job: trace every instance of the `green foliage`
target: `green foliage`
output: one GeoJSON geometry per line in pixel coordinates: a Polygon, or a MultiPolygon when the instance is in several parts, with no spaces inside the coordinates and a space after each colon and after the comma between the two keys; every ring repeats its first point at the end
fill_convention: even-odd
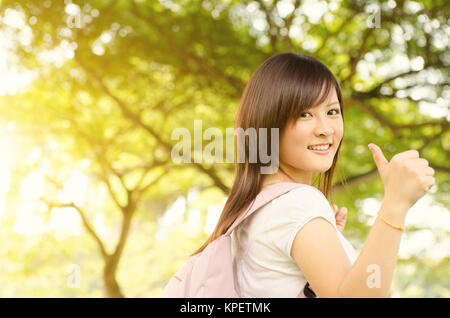
{"type": "MultiPolygon", "coordinates": [[[[2,242],[7,242],[1,252],[0,283],[3,287],[0,296],[39,297],[104,297],[108,295],[102,276],[106,262],[93,235],[85,228],[80,236],[62,235],[49,231],[34,236],[18,234],[14,229],[22,196],[20,183],[30,172],[40,171],[55,182],[46,179],[44,201],[63,203],[57,192],[76,168],[87,176],[91,193],[79,208],[109,253],[113,254],[124,236],[125,248],[119,253],[116,279],[126,297],[157,297],[170,276],[207,237],[204,232],[190,233],[188,217],[192,209],[201,211],[201,229],[205,224],[209,206],[221,204],[233,182],[233,164],[174,164],[170,158],[171,147],[177,142],[170,139],[174,128],[185,127],[193,134],[193,120],[202,119],[203,129],[216,126],[225,134],[225,128],[233,128],[240,97],[253,71],[268,57],[278,52],[293,51],[316,56],[333,71],[341,82],[344,94],[345,134],[339,161],[349,184],[347,190],[340,186],[341,178],[336,176],[335,202],[350,209],[345,234],[360,251],[370,229],[369,216],[361,212],[363,201],[368,198],[382,198],[383,188],[367,144],[373,142],[381,146],[387,158],[411,148],[418,149],[436,171],[437,191],[432,193],[433,200],[448,210],[450,138],[448,116],[433,117],[423,111],[448,99],[448,54],[445,50],[448,6],[445,1],[395,1],[381,1],[380,28],[369,28],[367,7],[364,1],[328,1],[328,8],[320,18],[313,17],[316,10],[299,1],[295,11],[280,13],[275,1],[221,1],[217,0],[155,1],[112,0],[72,1],[81,11],[80,15],[69,16],[64,1],[1,1],[0,14],[3,18],[11,8],[22,14],[25,22],[19,29],[0,19],[0,31],[11,32],[7,40],[14,44],[9,52],[18,58],[13,64],[35,72],[37,78],[20,93],[0,97],[0,120],[3,125],[14,122],[17,153],[7,194],[7,208],[0,222],[2,242]],[[187,197],[192,189],[200,190],[200,197],[189,204],[181,220],[168,228],[164,240],[157,240],[162,218],[179,197],[187,197]],[[81,288],[67,288],[67,267],[71,264],[81,265],[81,288]],[[32,166],[25,162],[33,147],[39,147],[43,153],[32,166]],[[399,56],[407,59],[406,68],[396,68],[399,56]],[[126,214],[132,216],[128,233],[123,227],[126,214]],[[26,32],[32,33],[29,42],[23,40],[26,32]],[[59,49],[49,61],[48,52],[59,49]],[[81,27],[74,26],[80,16],[81,27]]],[[[448,297],[448,257],[433,261],[422,255],[400,260],[393,285],[393,295],[404,297],[448,297]]],[[[434,231],[435,240],[448,240],[448,231],[434,231]]],[[[50,206],[41,216],[51,220],[50,206]]]]}

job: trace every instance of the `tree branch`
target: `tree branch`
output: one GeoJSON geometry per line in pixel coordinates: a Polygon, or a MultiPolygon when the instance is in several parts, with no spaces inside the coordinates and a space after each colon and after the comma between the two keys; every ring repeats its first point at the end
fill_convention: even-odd
{"type": "Polygon", "coordinates": [[[125,213],[122,214],[123,219],[120,236],[117,244],[114,251],[109,260],[109,266],[111,266],[112,272],[116,270],[122,253],[124,249],[128,236],[131,224],[132,217],[135,210],[135,201],[133,201],[131,196],[131,192],[128,192],[128,204],[125,210],[125,213]]]}
{"type": "Polygon", "coordinates": [[[320,46],[313,54],[316,58],[319,58],[319,55],[328,42],[328,40],[332,37],[340,34],[344,28],[345,27],[350,24],[353,19],[359,12],[355,10],[350,12],[351,13],[349,17],[345,19],[344,20],[335,31],[328,31],[320,46]]]}
{"type": "Polygon", "coordinates": [[[156,23],[153,19],[142,14],[142,10],[140,10],[135,0],[131,0],[131,11],[134,15],[147,24],[152,26],[169,44],[175,53],[180,55],[180,60],[186,62],[190,60],[195,62],[199,67],[205,71],[205,73],[214,78],[225,80],[229,85],[235,89],[237,94],[241,92],[244,85],[240,79],[226,74],[218,70],[204,59],[188,51],[185,46],[181,46],[173,40],[173,38],[170,33],[168,33],[166,29],[156,23]]]}
{"type": "Polygon", "coordinates": [[[270,9],[264,2],[264,0],[256,0],[256,1],[265,14],[266,18],[266,22],[268,23],[269,27],[269,35],[271,46],[271,51],[272,55],[276,50],[276,44],[278,39],[279,29],[277,25],[273,23],[272,18],[271,19],[272,12],[276,5],[277,1],[276,0],[270,9]]]}
{"type": "Polygon", "coordinates": [[[380,96],[380,90],[382,87],[384,85],[391,82],[396,79],[402,77],[413,74],[416,74],[426,69],[431,67],[438,66],[438,64],[436,63],[429,63],[425,65],[424,65],[423,69],[419,70],[411,70],[400,73],[390,77],[383,80],[370,90],[366,92],[355,92],[354,95],[359,98],[365,99],[380,96]]]}
{"type": "Polygon", "coordinates": [[[289,35],[290,30],[294,19],[296,10],[300,7],[301,3],[301,0],[295,0],[294,4],[294,8],[292,12],[286,20],[285,23],[285,28],[287,29],[287,33],[283,38],[286,48],[286,50],[291,51],[293,50],[293,44],[289,35]]]}
{"type": "MultiPolygon", "coordinates": [[[[111,256],[107,252],[104,245],[102,241],[93,228],[89,223],[83,210],[72,202],[70,203],[62,203],[50,202],[45,199],[40,199],[45,203],[46,203],[50,210],[55,207],[62,208],[73,208],[78,211],[83,224],[89,235],[95,240],[103,258],[106,260],[111,256]]],[[[53,180],[48,176],[46,176],[47,180],[54,184],[59,188],[63,187],[57,182],[53,180]]]]}
{"type": "Polygon", "coordinates": [[[444,118],[443,120],[435,121],[424,122],[422,123],[404,124],[396,125],[397,128],[402,129],[410,129],[421,128],[427,126],[440,126],[444,129],[448,129],[450,123],[444,118]]]}
{"type": "MultiPolygon", "coordinates": [[[[82,62],[77,50],[75,52],[75,59],[82,69],[84,69],[88,75],[95,79],[100,86],[104,93],[116,102],[125,117],[129,119],[138,126],[142,128],[155,138],[159,144],[163,146],[167,150],[171,152],[173,146],[169,143],[163,140],[155,130],[151,127],[143,123],[140,117],[136,115],[128,108],[126,104],[111,92],[97,73],[88,67],[82,62]]],[[[192,157],[192,152],[191,154],[191,162],[194,162],[193,165],[206,174],[212,179],[216,186],[226,193],[228,193],[229,189],[220,179],[217,175],[217,173],[213,167],[208,169],[199,163],[195,163],[192,157]]]]}
{"type": "Polygon", "coordinates": [[[372,117],[378,121],[383,126],[385,126],[389,128],[393,133],[396,138],[401,138],[402,134],[399,128],[381,115],[373,108],[361,102],[358,98],[354,98],[350,97],[350,105],[353,105],[363,111],[367,113],[372,117]]]}
{"type": "Polygon", "coordinates": [[[364,181],[369,179],[376,175],[377,175],[377,168],[375,168],[371,170],[357,175],[351,176],[350,178],[346,178],[339,182],[334,185],[333,186],[334,191],[348,190],[348,187],[364,181]]]}
{"type": "Polygon", "coordinates": [[[366,50],[366,46],[369,38],[372,33],[375,29],[376,28],[367,28],[364,33],[363,35],[362,42],[355,56],[353,56],[349,54],[351,56],[350,61],[350,72],[341,82],[342,86],[344,86],[344,83],[351,79],[354,76],[358,62],[360,61],[363,54],[366,50]]]}
{"type": "Polygon", "coordinates": [[[123,210],[124,206],[120,203],[114,191],[113,190],[109,180],[109,174],[105,167],[106,166],[112,173],[118,177],[124,189],[127,190],[126,186],[123,179],[123,175],[118,171],[112,167],[111,163],[104,157],[104,151],[103,151],[106,146],[99,143],[94,143],[90,137],[86,133],[80,129],[72,117],[68,118],[68,119],[72,124],[77,134],[87,142],[91,147],[99,163],[99,165],[103,173],[97,174],[96,173],[97,177],[105,183],[112,199],[121,212],[123,210]],[[102,148],[99,150],[98,148],[102,148]]]}
{"type": "MultiPolygon", "coordinates": [[[[155,179],[147,184],[141,188],[139,188],[135,191],[137,192],[136,196],[136,200],[139,201],[140,199],[150,187],[155,185],[167,174],[169,170],[165,167],[165,168],[164,172],[155,179]]],[[[140,186],[140,185],[143,180],[143,178],[142,178],[139,183],[138,186],[140,186]]],[[[148,174],[143,174],[146,175],[148,174]]]]}

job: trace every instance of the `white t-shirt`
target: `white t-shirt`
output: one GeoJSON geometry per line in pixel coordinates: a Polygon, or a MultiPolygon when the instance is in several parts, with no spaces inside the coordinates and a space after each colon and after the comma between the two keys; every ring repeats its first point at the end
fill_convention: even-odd
{"type": "Polygon", "coordinates": [[[321,217],[329,221],[337,231],[340,240],[352,264],[357,259],[357,254],[353,247],[337,228],[333,210],[323,193],[311,185],[304,185],[278,197],[261,208],[241,223],[232,233],[232,249],[235,290],[240,297],[265,297],[269,298],[286,297],[296,297],[307,283],[306,279],[290,253],[293,241],[298,231],[310,220],[317,217],[321,217]]]}

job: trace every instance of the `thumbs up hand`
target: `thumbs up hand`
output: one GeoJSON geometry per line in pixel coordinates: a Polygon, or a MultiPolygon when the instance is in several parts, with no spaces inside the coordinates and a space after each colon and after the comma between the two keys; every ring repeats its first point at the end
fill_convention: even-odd
{"type": "Polygon", "coordinates": [[[431,187],[435,183],[434,174],[434,170],[428,164],[428,160],[420,158],[418,150],[409,150],[397,154],[393,156],[390,163],[385,157],[382,151],[377,145],[370,143],[368,146],[372,153],[378,171],[384,186],[384,196],[393,202],[401,205],[408,209],[414,205],[416,201],[422,197],[431,187]]]}

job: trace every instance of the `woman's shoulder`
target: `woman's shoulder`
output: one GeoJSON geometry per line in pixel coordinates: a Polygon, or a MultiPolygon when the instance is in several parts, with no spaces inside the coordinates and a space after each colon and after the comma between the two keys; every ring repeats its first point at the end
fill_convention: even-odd
{"type": "Polygon", "coordinates": [[[271,202],[269,210],[276,211],[287,216],[292,214],[295,215],[300,214],[304,216],[325,215],[331,218],[334,214],[329,202],[323,193],[318,189],[313,186],[303,184],[296,188],[295,188],[275,199],[271,202]]]}
{"type": "Polygon", "coordinates": [[[329,202],[328,201],[325,196],[320,190],[313,186],[306,184],[300,184],[299,186],[287,192],[274,200],[281,202],[286,202],[284,203],[292,202],[297,203],[302,201],[301,199],[309,201],[310,200],[317,200],[329,202]]]}

